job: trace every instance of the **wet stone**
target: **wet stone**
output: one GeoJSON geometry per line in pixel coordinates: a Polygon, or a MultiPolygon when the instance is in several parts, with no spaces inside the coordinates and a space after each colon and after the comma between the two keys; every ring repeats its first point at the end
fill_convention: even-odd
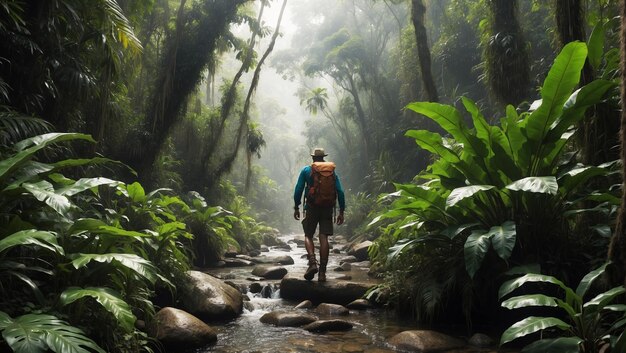
{"type": "Polygon", "coordinates": [[[346,343],[342,345],[342,352],[349,353],[362,353],[364,350],[362,345],[355,343],[346,343]]]}
{"type": "Polygon", "coordinates": [[[475,333],[475,334],[471,336],[468,343],[472,346],[482,348],[486,348],[494,345],[494,340],[490,337],[488,335],[480,333],[475,333]]]}
{"type": "Polygon", "coordinates": [[[312,315],[299,312],[286,312],[274,311],[276,312],[265,313],[260,319],[261,323],[269,324],[282,327],[297,327],[309,324],[317,320],[317,317],[312,315]]]}
{"type": "Polygon", "coordinates": [[[320,303],[315,310],[318,314],[325,315],[335,315],[344,316],[349,314],[349,310],[345,307],[341,305],[336,304],[324,303],[320,303]]]}
{"type": "Polygon", "coordinates": [[[346,306],[347,308],[357,310],[362,310],[366,309],[371,308],[371,306],[370,302],[366,299],[357,299],[346,306]]]}
{"type": "Polygon", "coordinates": [[[353,326],[350,322],[342,320],[334,319],[336,320],[319,320],[311,323],[302,327],[304,329],[311,332],[317,332],[338,331],[346,331],[351,330],[353,326]]]}
{"type": "Polygon", "coordinates": [[[281,266],[276,266],[256,265],[252,271],[253,275],[261,277],[268,279],[282,279],[287,273],[287,269],[281,266]]]}
{"type": "Polygon", "coordinates": [[[260,283],[256,282],[249,284],[249,291],[252,293],[257,293],[261,292],[262,288],[262,286],[260,283]]]}
{"type": "Polygon", "coordinates": [[[304,300],[296,306],[295,305],[295,309],[310,309],[313,307],[313,303],[309,300],[304,300]]]}

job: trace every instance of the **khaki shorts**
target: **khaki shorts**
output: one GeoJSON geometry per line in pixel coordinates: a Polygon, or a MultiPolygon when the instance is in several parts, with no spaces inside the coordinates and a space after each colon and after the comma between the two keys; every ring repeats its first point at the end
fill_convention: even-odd
{"type": "Polygon", "coordinates": [[[318,223],[319,225],[319,233],[327,235],[333,235],[333,207],[320,207],[309,205],[305,212],[305,216],[302,222],[303,229],[306,237],[311,238],[315,234],[318,223]]]}

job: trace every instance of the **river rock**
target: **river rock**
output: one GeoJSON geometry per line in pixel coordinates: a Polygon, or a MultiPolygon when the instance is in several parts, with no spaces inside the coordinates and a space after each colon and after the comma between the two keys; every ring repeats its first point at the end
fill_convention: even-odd
{"type": "Polygon", "coordinates": [[[345,262],[338,267],[334,270],[338,272],[347,271],[351,271],[352,267],[351,263],[345,262]]]}
{"type": "Polygon", "coordinates": [[[440,352],[454,349],[464,347],[465,343],[458,339],[435,331],[425,330],[411,330],[399,333],[389,339],[388,343],[400,350],[425,353],[436,352],[440,352]]]}
{"type": "Polygon", "coordinates": [[[269,249],[267,245],[261,245],[259,251],[262,252],[269,252],[269,249]]]}
{"type": "Polygon", "coordinates": [[[300,301],[308,299],[315,303],[319,303],[323,302],[344,305],[362,297],[371,286],[371,284],[347,281],[329,281],[321,283],[314,281],[307,281],[300,277],[292,277],[288,275],[282,279],[280,286],[280,294],[283,299],[300,301]]]}
{"type": "Polygon", "coordinates": [[[357,310],[362,310],[367,309],[372,307],[370,303],[367,299],[357,299],[346,306],[347,308],[357,310]]]}
{"type": "Polygon", "coordinates": [[[256,265],[252,271],[253,275],[261,277],[268,279],[281,279],[288,273],[287,269],[281,266],[256,265]]]}
{"type": "Polygon", "coordinates": [[[287,255],[283,255],[285,256],[259,256],[251,259],[256,263],[259,264],[273,264],[290,265],[294,264],[294,261],[292,257],[287,255]]]}
{"type": "Polygon", "coordinates": [[[368,251],[369,247],[373,244],[371,241],[364,241],[352,247],[348,253],[350,255],[354,256],[359,260],[357,261],[362,261],[369,260],[368,251]]]}
{"type": "Polygon", "coordinates": [[[254,262],[241,258],[229,257],[230,258],[225,258],[222,260],[224,263],[223,267],[241,267],[250,266],[254,265],[254,262]]]}
{"type": "Polygon", "coordinates": [[[341,305],[336,304],[324,303],[320,303],[315,310],[318,314],[323,315],[340,316],[344,316],[349,314],[349,309],[341,305]]]}
{"type": "Polygon", "coordinates": [[[346,281],[352,280],[352,276],[348,275],[340,275],[335,278],[337,280],[345,280],[343,281],[348,280],[346,281]]]}
{"type": "Polygon", "coordinates": [[[237,317],[242,312],[243,304],[242,293],[236,289],[226,284],[222,281],[214,277],[199,271],[186,271],[188,282],[181,287],[181,302],[184,309],[194,315],[206,321],[226,319],[237,317]]]}
{"type": "Polygon", "coordinates": [[[261,292],[262,288],[262,287],[261,283],[257,282],[254,282],[250,284],[248,290],[252,293],[257,293],[261,292]]]}
{"type": "Polygon", "coordinates": [[[295,305],[295,309],[310,309],[313,307],[313,303],[309,300],[304,300],[296,306],[295,305]]]}
{"type": "Polygon", "coordinates": [[[341,250],[337,248],[333,249],[331,252],[334,254],[340,254],[341,252],[341,250]]]}
{"type": "Polygon", "coordinates": [[[487,348],[493,346],[495,342],[492,338],[485,334],[479,333],[475,333],[475,334],[471,336],[468,342],[471,346],[482,348],[487,348]]]}
{"type": "Polygon", "coordinates": [[[194,348],[206,345],[217,341],[217,334],[213,329],[196,317],[182,310],[169,307],[165,307],[158,312],[155,316],[153,322],[149,327],[149,334],[157,339],[166,347],[179,348],[194,348]]]}
{"type": "Polygon", "coordinates": [[[305,314],[300,312],[284,312],[276,311],[264,314],[260,319],[261,323],[269,324],[282,327],[297,327],[309,324],[317,320],[317,317],[309,314],[305,314]]]}
{"type": "Polygon", "coordinates": [[[335,319],[333,320],[321,320],[315,321],[302,327],[304,329],[311,332],[318,332],[339,331],[346,331],[351,330],[353,326],[350,322],[342,320],[335,319]]]}
{"type": "Polygon", "coordinates": [[[341,264],[346,263],[352,263],[360,261],[354,256],[352,255],[348,255],[350,256],[345,256],[339,259],[339,263],[341,264]]]}

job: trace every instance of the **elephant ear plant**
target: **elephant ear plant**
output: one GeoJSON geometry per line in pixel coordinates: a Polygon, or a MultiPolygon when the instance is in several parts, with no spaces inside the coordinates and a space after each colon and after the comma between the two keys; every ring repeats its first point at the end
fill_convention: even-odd
{"type": "Polygon", "coordinates": [[[499,290],[500,299],[509,297],[502,302],[502,306],[508,309],[515,309],[533,307],[549,307],[562,309],[560,317],[548,316],[530,316],[512,325],[502,334],[500,343],[503,345],[525,336],[540,333],[541,338],[525,347],[521,352],[528,353],[555,352],[566,353],[583,353],[606,352],[610,346],[612,352],[626,352],[626,334],[624,330],[626,323],[626,306],[622,300],[626,289],[622,285],[596,295],[585,301],[593,282],[603,275],[606,264],[586,275],[581,281],[575,291],[556,278],[551,276],[531,273],[504,283],[499,290]],[[517,289],[530,283],[541,284],[558,287],[563,296],[559,297],[539,293],[510,296],[517,289]]]}

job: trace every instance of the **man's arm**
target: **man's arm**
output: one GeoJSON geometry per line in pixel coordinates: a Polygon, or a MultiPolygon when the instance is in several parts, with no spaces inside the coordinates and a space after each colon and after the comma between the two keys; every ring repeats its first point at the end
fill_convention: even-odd
{"type": "Polygon", "coordinates": [[[340,210],[336,220],[336,225],[340,225],[344,223],[344,221],[345,201],[345,196],[341,183],[337,174],[335,174],[336,176],[335,181],[339,206],[340,210]]]}
{"type": "Polygon", "coordinates": [[[307,167],[304,167],[301,171],[298,178],[294,191],[294,208],[298,208],[301,203],[302,195],[305,187],[306,177],[306,171],[307,167]]]}

